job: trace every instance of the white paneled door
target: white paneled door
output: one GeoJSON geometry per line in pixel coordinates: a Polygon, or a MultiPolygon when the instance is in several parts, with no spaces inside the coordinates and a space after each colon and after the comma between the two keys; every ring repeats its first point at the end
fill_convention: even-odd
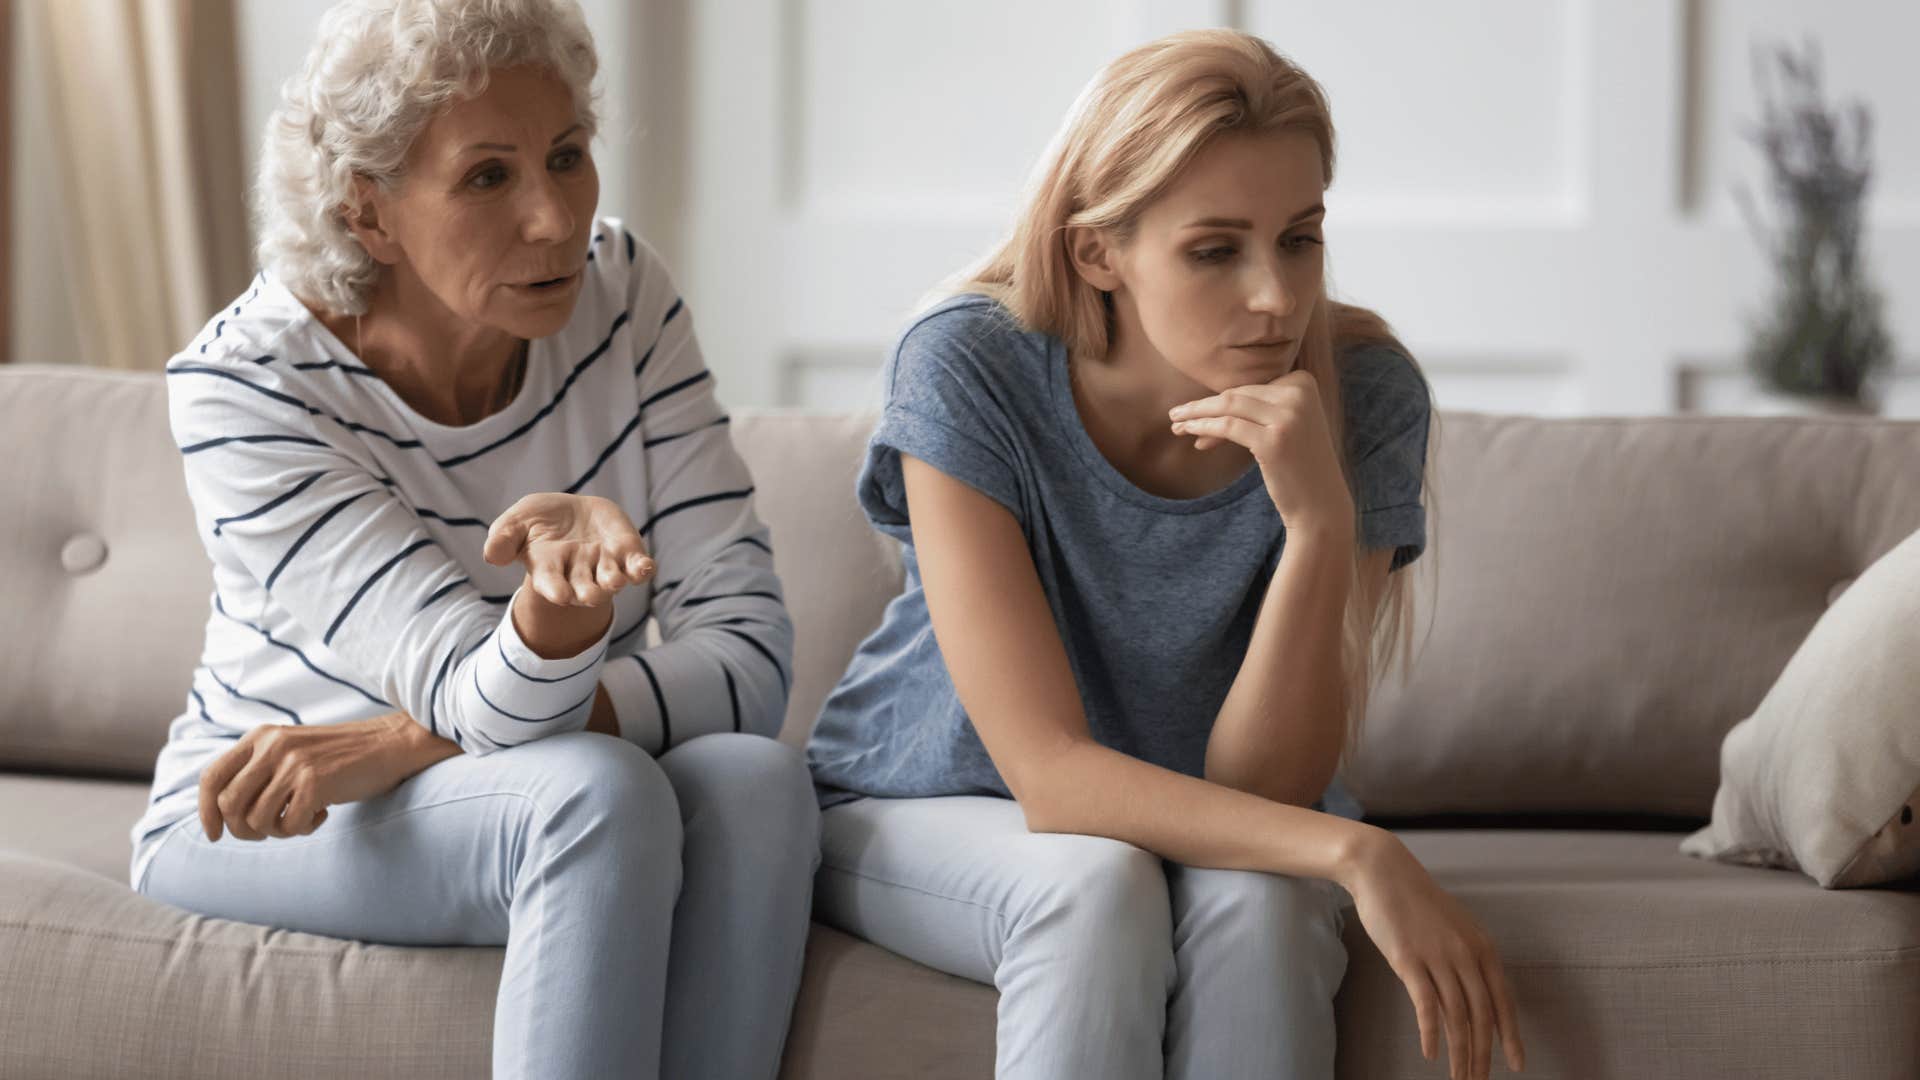
{"type": "Polygon", "coordinates": [[[633,58],[649,60],[637,112],[648,129],[634,147],[639,222],[676,268],[727,401],[841,409],[873,403],[873,377],[891,339],[928,289],[988,248],[1007,228],[1026,177],[1077,92],[1103,63],[1131,46],[1184,26],[1233,25],[1263,35],[1327,86],[1340,139],[1340,171],[1328,200],[1329,262],[1338,293],[1386,314],[1421,358],[1445,408],[1559,414],[1645,414],[1679,410],[1740,411],[1753,393],[1739,360],[1745,321],[1769,296],[1769,272],[1732,199],[1734,184],[1759,185],[1759,155],[1740,135],[1755,117],[1748,56],[1755,41],[1816,36],[1825,49],[1831,92],[1864,98],[1876,109],[1879,165],[1868,244],[1904,363],[1888,388],[1888,413],[1920,417],[1920,93],[1909,56],[1920,8],[1874,2],[1507,0],[1367,0],[1357,3],[1046,0],[656,0],[641,10],[633,58]]]}

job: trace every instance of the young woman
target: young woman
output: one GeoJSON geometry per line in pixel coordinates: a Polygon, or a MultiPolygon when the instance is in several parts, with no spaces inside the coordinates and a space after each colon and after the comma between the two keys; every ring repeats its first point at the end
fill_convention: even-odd
{"type": "Polygon", "coordinates": [[[998,1072],[1003,1077],[1331,1077],[1335,1050],[1333,997],[1346,969],[1341,934],[1345,896],[1411,996],[1426,1056],[1445,1034],[1453,1076],[1487,1076],[1496,1033],[1515,1069],[1523,1054],[1505,978],[1490,939],[1390,833],[1365,824],[1333,776],[1354,735],[1372,675],[1411,643],[1404,567],[1425,548],[1424,473],[1431,404],[1424,376],[1374,314],[1331,301],[1323,286],[1325,192],[1333,174],[1333,131],[1322,89],[1260,39],[1212,30],[1175,35],[1120,57],[1085,90],[1045,158],[1011,239],[905,331],[885,371],[886,404],[857,485],[873,525],[903,542],[908,582],[825,705],[808,753],[825,805],[817,917],[929,965],[999,987],[998,1072]]]}

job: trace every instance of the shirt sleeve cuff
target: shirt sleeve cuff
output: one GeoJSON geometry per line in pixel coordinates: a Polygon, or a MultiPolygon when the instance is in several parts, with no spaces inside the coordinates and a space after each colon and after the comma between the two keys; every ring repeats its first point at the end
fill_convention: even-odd
{"type": "Polygon", "coordinates": [[[493,643],[481,647],[492,650],[493,657],[482,656],[478,677],[488,705],[516,719],[547,721],[569,713],[582,702],[590,706],[612,631],[612,619],[598,639],[574,656],[548,660],[533,651],[518,633],[513,621],[514,600],[510,600],[495,631],[493,643]]]}

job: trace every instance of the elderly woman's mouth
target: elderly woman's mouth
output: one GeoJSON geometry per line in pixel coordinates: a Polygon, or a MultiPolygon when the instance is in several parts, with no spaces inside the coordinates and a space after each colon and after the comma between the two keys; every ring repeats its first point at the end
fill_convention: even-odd
{"type": "Polygon", "coordinates": [[[515,290],[536,295],[563,291],[579,281],[582,274],[577,270],[572,273],[562,276],[515,283],[512,286],[515,290]]]}

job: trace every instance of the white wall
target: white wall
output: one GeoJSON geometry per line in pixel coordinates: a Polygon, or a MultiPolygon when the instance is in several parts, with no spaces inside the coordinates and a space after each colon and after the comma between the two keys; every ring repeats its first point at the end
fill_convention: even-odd
{"type": "MultiPolygon", "coordinates": [[[[673,264],[729,403],[845,407],[870,401],[871,375],[919,295],[1003,233],[1025,175],[1075,93],[1103,62],[1129,46],[1181,26],[1238,25],[1269,37],[1327,84],[1341,136],[1341,173],[1329,198],[1332,265],[1340,292],[1389,316],[1429,368],[1444,407],[1564,413],[1742,409],[1752,389],[1739,361],[1745,319],[1768,299],[1768,270],[1732,205],[1731,186],[1758,180],[1758,154],[1738,136],[1754,112],[1746,52],[1755,35],[1817,35],[1825,47],[1831,91],[1864,97],[1876,108],[1878,164],[1868,244],[1902,360],[1887,411],[1920,417],[1920,132],[1910,45],[1920,31],[1920,7],[1869,0],[1450,0],[1376,0],[1338,5],[1294,0],[665,0],[586,0],[603,65],[602,212],[626,215],[673,264]]],[[[75,349],[56,234],[60,193],[45,171],[42,103],[16,93],[15,355],[60,360],[75,349]]],[[[326,0],[238,0],[248,166],[280,83],[302,60],[326,0]]],[[[24,54],[13,76],[29,84],[37,56],[24,54]]]]}
{"type": "Polygon", "coordinates": [[[1886,292],[1904,369],[1891,385],[1890,413],[1920,416],[1920,137],[1910,45],[1920,28],[1920,8],[1861,0],[1641,0],[1626,4],[1587,0],[1378,0],[1342,4],[1248,0],[922,0],[698,0],[686,35],[688,162],[680,275],[729,401],[838,407],[870,401],[871,373],[919,294],[999,237],[1030,167],[1079,87],[1120,50],[1176,27],[1234,24],[1267,37],[1327,85],[1341,139],[1341,170],[1329,200],[1329,250],[1339,292],[1386,314],[1430,370],[1443,407],[1559,413],[1644,413],[1742,409],[1752,389],[1739,361],[1745,316],[1767,299],[1768,271],[1730,200],[1732,183],[1757,179],[1757,154],[1737,137],[1754,112],[1746,53],[1753,36],[1816,33],[1826,45],[1831,91],[1865,97],[1877,109],[1879,170],[1868,250],[1886,292]]]}

